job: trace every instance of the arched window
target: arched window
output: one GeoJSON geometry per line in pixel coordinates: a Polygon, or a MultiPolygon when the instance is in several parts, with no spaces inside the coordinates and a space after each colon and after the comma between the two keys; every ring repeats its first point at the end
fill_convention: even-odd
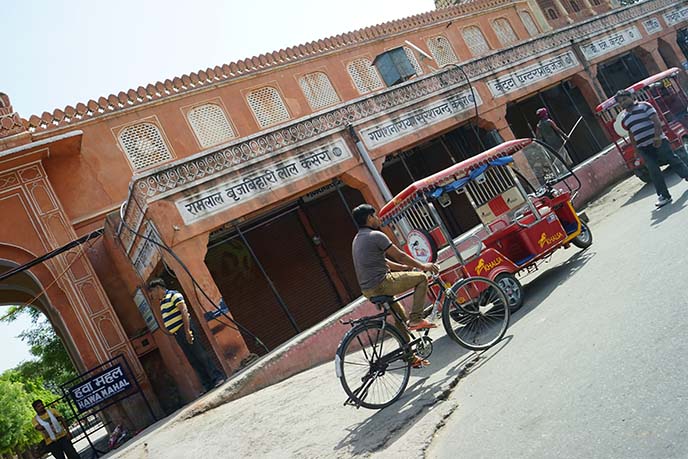
{"type": "Polygon", "coordinates": [[[385,87],[380,76],[370,60],[366,58],[359,58],[349,63],[347,69],[350,76],[360,94],[364,94],[385,87]]]}
{"type": "Polygon", "coordinates": [[[558,15],[556,11],[552,8],[548,8],[547,11],[548,15],[551,20],[554,20],[558,18],[558,15]]]}
{"type": "Polygon", "coordinates": [[[414,71],[415,69],[417,75],[422,75],[423,71],[415,55],[415,53],[411,49],[407,47],[403,47],[405,53],[410,62],[414,68],[414,71]]]}
{"type": "Polygon", "coordinates": [[[518,41],[518,38],[512,27],[510,23],[507,19],[503,18],[499,18],[493,22],[493,28],[499,40],[502,45],[507,45],[518,41]]]}
{"type": "Polygon", "coordinates": [[[428,47],[437,65],[441,67],[447,64],[457,62],[458,60],[456,55],[448,40],[443,36],[438,36],[427,40],[428,47]]]}
{"type": "Polygon", "coordinates": [[[289,120],[291,118],[286,106],[279,93],[275,88],[267,86],[250,92],[247,97],[248,104],[255,116],[260,126],[264,128],[275,124],[289,120]]]}
{"type": "Polygon", "coordinates": [[[223,110],[218,104],[211,103],[195,107],[187,113],[187,118],[201,146],[205,148],[226,142],[235,137],[236,135],[223,110]]]}
{"type": "Polygon", "coordinates": [[[530,13],[525,11],[520,11],[519,14],[524,26],[528,32],[530,36],[536,36],[540,33],[538,28],[530,13]]]}
{"type": "Polygon", "coordinates": [[[483,34],[479,28],[474,26],[471,26],[463,29],[462,33],[463,37],[473,56],[479,56],[489,51],[490,49],[489,45],[486,40],[483,34]]]}
{"type": "Polygon", "coordinates": [[[572,0],[570,2],[571,7],[574,12],[580,12],[580,8],[576,1],[572,0]]]}
{"type": "Polygon", "coordinates": [[[135,170],[140,170],[166,161],[172,159],[172,155],[168,147],[165,142],[159,129],[155,124],[149,123],[140,123],[126,127],[119,133],[118,138],[120,144],[130,162],[135,170]]]}
{"type": "Polygon", "coordinates": [[[336,92],[331,82],[325,73],[319,72],[315,72],[303,76],[299,79],[299,83],[302,90],[312,109],[315,110],[336,104],[341,101],[336,92]]]}

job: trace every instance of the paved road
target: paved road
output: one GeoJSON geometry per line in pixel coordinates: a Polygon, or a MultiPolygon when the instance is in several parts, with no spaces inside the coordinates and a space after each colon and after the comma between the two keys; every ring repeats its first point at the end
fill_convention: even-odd
{"type": "Polygon", "coordinates": [[[595,245],[539,277],[528,286],[529,303],[509,332],[514,338],[485,365],[463,380],[450,397],[459,406],[437,433],[426,457],[511,458],[651,458],[688,457],[687,331],[688,281],[686,268],[688,241],[688,185],[672,175],[674,205],[657,211],[650,211],[655,199],[650,190],[632,179],[606,196],[592,223],[595,245]],[[599,221],[600,211],[614,213],[599,221]]]}
{"type": "Polygon", "coordinates": [[[560,252],[537,275],[526,278],[527,303],[516,315],[504,341],[482,355],[462,350],[437,329],[431,368],[414,372],[405,396],[393,406],[378,412],[341,406],[345,398],[331,364],[323,365],[263,390],[190,419],[170,418],[149,434],[135,440],[115,456],[124,458],[307,457],[477,457],[582,457],[688,457],[686,377],[685,363],[686,341],[683,336],[688,299],[684,251],[688,245],[688,184],[669,176],[676,203],[653,213],[654,194],[633,177],[609,192],[588,211],[595,242],[586,252],[574,248],[560,252]]]}

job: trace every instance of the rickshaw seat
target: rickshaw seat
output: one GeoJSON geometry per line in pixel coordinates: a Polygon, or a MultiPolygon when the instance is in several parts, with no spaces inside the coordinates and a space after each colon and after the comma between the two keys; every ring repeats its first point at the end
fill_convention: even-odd
{"type": "Polygon", "coordinates": [[[393,296],[383,295],[379,295],[377,296],[373,296],[368,299],[374,304],[393,303],[395,300],[393,296]]]}

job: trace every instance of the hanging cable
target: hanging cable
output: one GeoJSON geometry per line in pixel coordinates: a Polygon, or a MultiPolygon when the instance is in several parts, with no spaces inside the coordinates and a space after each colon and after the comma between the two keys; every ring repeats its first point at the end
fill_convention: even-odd
{"type": "Polygon", "coordinates": [[[266,353],[270,352],[269,348],[253,333],[227,314],[219,305],[214,302],[203,288],[198,283],[186,265],[174,251],[174,250],[165,244],[154,239],[139,233],[128,225],[125,221],[124,216],[124,212],[125,200],[120,207],[120,219],[122,226],[136,236],[148,241],[159,247],[172,256],[182,268],[189,277],[192,282],[197,299],[204,312],[212,312],[204,307],[197,294],[197,290],[200,290],[203,295],[225,319],[229,320],[235,327],[220,320],[218,316],[212,319],[230,328],[245,333],[253,338],[255,343],[262,347],[266,353]]]}

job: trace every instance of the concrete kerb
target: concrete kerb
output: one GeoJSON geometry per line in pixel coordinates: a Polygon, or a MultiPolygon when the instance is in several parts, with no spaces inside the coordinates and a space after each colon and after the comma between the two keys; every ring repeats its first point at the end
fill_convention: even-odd
{"type": "MultiPolygon", "coordinates": [[[[378,312],[372,304],[361,297],[326,319],[303,332],[254,362],[252,365],[238,373],[223,385],[188,405],[169,417],[147,428],[127,449],[145,440],[146,434],[161,427],[185,420],[284,380],[301,372],[327,362],[333,362],[337,346],[350,327],[340,324],[340,320],[360,317],[378,312]]],[[[574,169],[581,181],[582,187],[576,199],[577,208],[584,206],[611,186],[630,174],[613,144],[574,169]]],[[[333,366],[332,373],[335,378],[333,366]]]]}

